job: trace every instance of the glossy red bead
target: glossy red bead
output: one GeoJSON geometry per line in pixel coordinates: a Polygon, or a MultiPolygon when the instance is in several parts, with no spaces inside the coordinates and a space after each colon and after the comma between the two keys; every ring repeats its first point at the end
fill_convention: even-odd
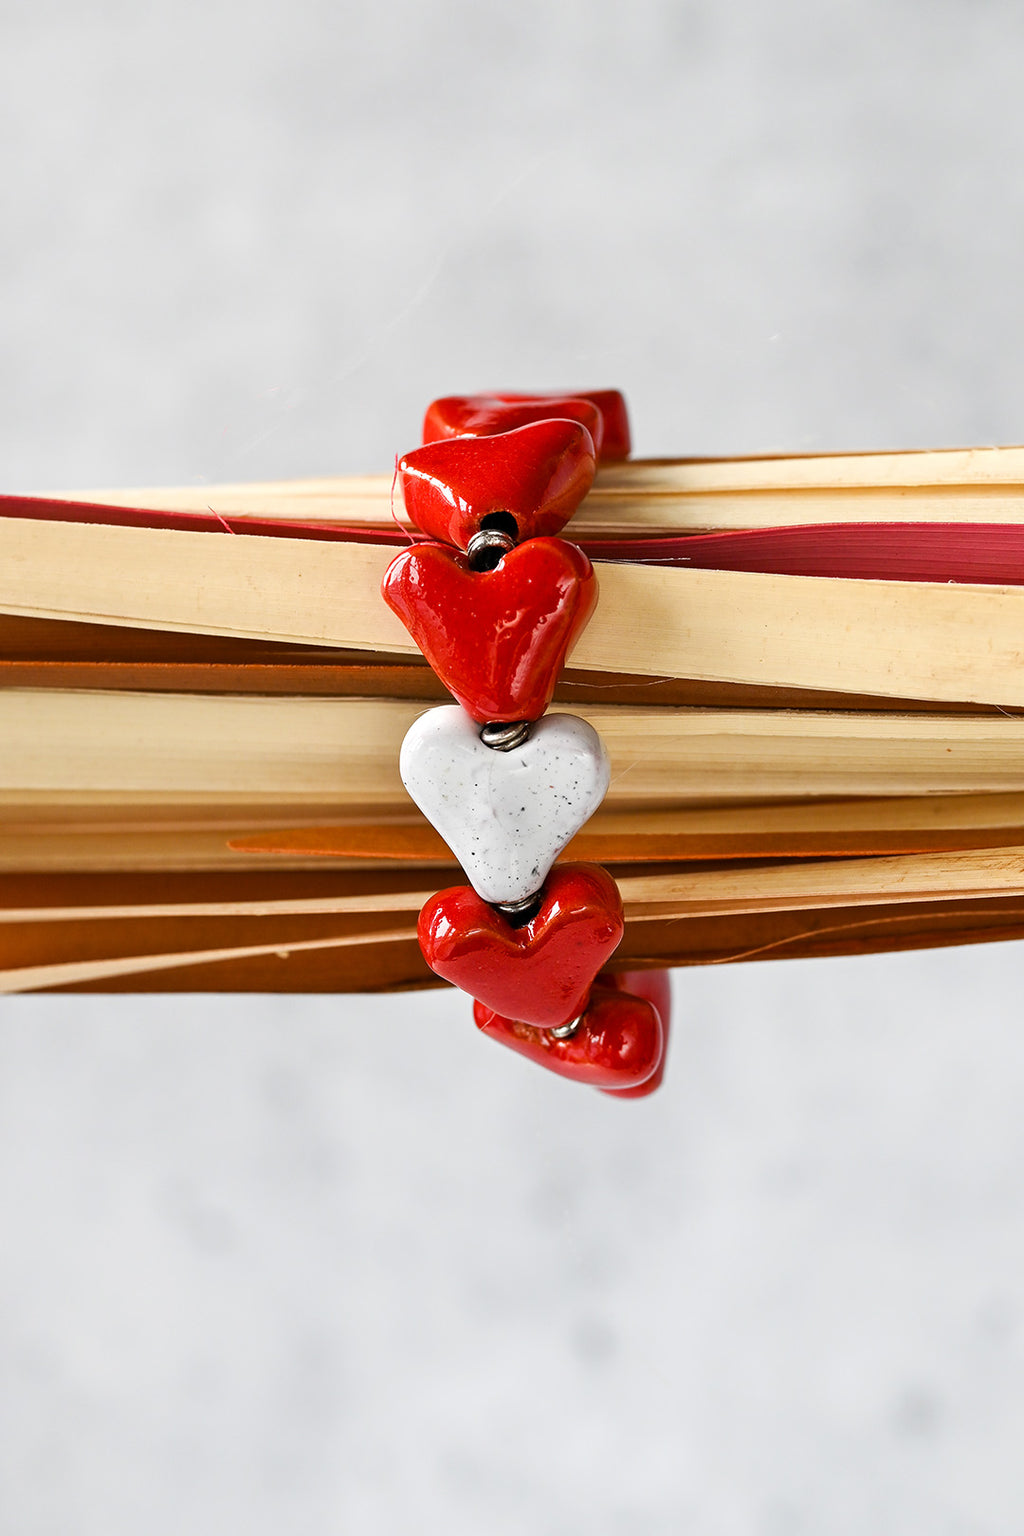
{"type": "MultiPolygon", "coordinates": [[[[570,398],[582,398],[595,405],[601,413],[602,423],[602,433],[599,448],[599,456],[602,463],[627,458],[631,451],[631,433],[627,406],[623,395],[618,389],[574,391],[570,398]]],[[[563,397],[556,395],[535,394],[527,395],[502,392],[496,396],[501,402],[513,404],[538,401],[550,404],[563,397]]]]}
{"type": "Polygon", "coordinates": [[[505,432],[529,423],[558,417],[575,420],[588,428],[593,439],[599,460],[603,462],[626,457],[630,451],[630,432],[625,400],[618,390],[544,394],[519,394],[500,392],[470,396],[451,396],[433,401],[426,411],[423,430],[423,443],[458,435],[484,436],[505,432]]]}
{"type": "Polygon", "coordinates": [[[597,599],[597,581],[589,559],[574,545],[556,538],[537,538],[513,548],[489,571],[472,571],[466,556],[439,543],[422,543],[404,551],[388,566],[382,585],[383,598],[403,622],[440,679],[473,718],[481,723],[538,719],[545,712],[569,650],[589,618],[597,599]]]}
{"type": "Polygon", "coordinates": [[[430,442],[404,456],[398,464],[405,509],[415,526],[431,536],[465,549],[485,518],[501,517],[501,526],[519,541],[559,533],[590,489],[596,469],[595,447],[587,427],[569,419],[538,421],[509,431],[481,437],[452,437],[430,442]],[[514,528],[507,528],[507,518],[514,519],[514,528]]]}
{"type": "Polygon", "coordinates": [[[560,1027],[576,1019],[584,1008],[595,976],[620,943],[624,927],[621,899],[614,879],[598,865],[567,864],[554,867],[546,882],[539,911],[526,923],[516,929],[469,886],[445,889],[426,903],[419,917],[420,946],[431,970],[473,996],[485,1009],[538,1027],[560,1027]]]}
{"type": "Polygon", "coordinates": [[[474,1019],[480,1029],[494,1039],[560,1075],[602,1089],[631,1090],[647,1082],[656,1071],[663,1052],[662,1024],[658,1011],[649,1000],[595,984],[578,1029],[568,1039],[558,1040],[550,1030],[539,1029],[493,1012],[478,1002],[474,1004],[474,1019]]]}
{"type": "Polygon", "coordinates": [[[671,1013],[671,991],[669,971],[662,969],[646,969],[633,971],[603,972],[598,977],[598,984],[615,987],[619,991],[645,998],[657,1009],[661,1021],[663,1041],[661,1058],[655,1071],[647,1081],[637,1087],[622,1089],[608,1089],[602,1090],[615,1096],[628,1099],[646,1097],[660,1086],[664,1076],[670,1035],[671,1013]]]}

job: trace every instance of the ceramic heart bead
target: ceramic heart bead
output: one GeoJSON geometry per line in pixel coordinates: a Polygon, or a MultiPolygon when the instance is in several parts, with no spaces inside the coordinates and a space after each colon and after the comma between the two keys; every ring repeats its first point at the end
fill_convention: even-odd
{"type": "Polygon", "coordinates": [[[540,403],[556,409],[561,398],[582,398],[597,406],[602,422],[601,438],[598,444],[600,461],[605,462],[627,458],[631,450],[631,433],[627,407],[623,394],[615,389],[570,392],[567,397],[556,394],[519,394],[502,391],[495,397],[503,404],[511,405],[540,403]]]}
{"type": "Polygon", "coordinates": [[[641,1085],[629,1088],[602,1090],[613,1096],[628,1099],[647,1097],[661,1085],[665,1071],[670,1033],[671,1015],[671,989],[669,972],[664,969],[646,969],[637,971],[603,972],[597,978],[598,985],[612,987],[619,991],[645,998],[656,1008],[661,1021],[663,1041],[662,1054],[655,1072],[641,1085]]]}
{"type": "Polygon", "coordinates": [[[426,412],[423,430],[423,443],[459,435],[483,436],[505,432],[528,423],[557,417],[575,420],[589,429],[601,462],[628,457],[630,450],[630,432],[627,409],[622,395],[617,389],[555,394],[515,394],[506,392],[468,396],[447,397],[433,401],[426,412]]]}
{"type": "Polygon", "coordinates": [[[520,541],[558,533],[590,490],[596,467],[594,442],[586,427],[570,419],[542,421],[485,437],[458,436],[427,443],[399,460],[399,475],[406,512],[417,528],[434,538],[450,542],[465,550],[485,518],[501,520],[496,524],[520,541]]]}
{"type": "Polygon", "coordinates": [[[538,719],[546,710],[568,651],[590,617],[597,599],[597,580],[589,559],[574,545],[556,538],[537,538],[509,550],[490,571],[473,571],[466,556],[441,544],[423,543],[403,551],[388,565],[381,591],[390,608],[399,616],[440,679],[473,717],[482,723],[538,719]]]}
{"type": "Polygon", "coordinates": [[[599,806],[609,786],[610,765],[601,739],[588,723],[571,715],[551,714],[533,725],[529,738],[512,752],[495,751],[483,743],[473,718],[457,706],[441,706],[422,715],[407,733],[400,754],[400,773],[407,791],[453,851],[478,894],[488,903],[513,904],[538,892],[559,852],[599,806]]]}
{"type": "Polygon", "coordinates": [[[600,458],[604,425],[600,408],[583,396],[523,397],[513,401],[497,395],[447,397],[433,401],[426,411],[423,428],[423,444],[457,436],[481,437],[504,433],[527,424],[556,419],[572,420],[587,428],[600,458]]]}
{"type": "Polygon", "coordinates": [[[594,977],[621,941],[623,930],[622,904],[616,884],[606,871],[595,865],[567,864],[555,867],[547,878],[539,911],[526,923],[515,929],[468,886],[442,891],[425,904],[419,918],[419,940],[426,961],[437,974],[469,993],[486,1008],[543,1028],[562,1027],[578,1017],[585,1006],[594,977]]]}
{"type": "Polygon", "coordinates": [[[559,1040],[549,1030],[539,1029],[498,1014],[478,1003],[474,1004],[474,1019],[479,1028],[494,1039],[560,1075],[606,1090],[628,1091],[646,1083],[656,1071],[663,1053],[662,1024],[657,1010],[647,999],[595,985],[577,1031],[567,1038],[559,1040]]]}

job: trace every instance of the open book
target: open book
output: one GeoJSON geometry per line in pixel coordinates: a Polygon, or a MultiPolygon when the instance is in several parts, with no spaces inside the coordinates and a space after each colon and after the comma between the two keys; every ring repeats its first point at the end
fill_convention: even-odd
{"type": "MultiPolygon", "coordinates": [[[[624,892],[628,933],[615,961],[629,968],[910,947],[1024,935],[1024,449],[722,461],[632,462],[606,468],[567,531],[596,561],[599,607],[572,655],[553,704],[595,723],[613,758],[610,796],[565,854],[610,865],[624,892]]],[[[416,911],[431,892],[462,879],[450,852],[403,794],[397,748],[412,719],[447,696],[377,591],[386,564],[412,535],[389,476],[0,500],[0,989],[346,990],[436,985],[415,944],[416,911]]]]}

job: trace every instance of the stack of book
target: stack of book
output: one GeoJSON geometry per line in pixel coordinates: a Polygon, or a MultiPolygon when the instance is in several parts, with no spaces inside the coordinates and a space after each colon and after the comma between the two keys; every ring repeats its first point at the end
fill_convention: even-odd
{"type": "MultiPolygon", "coordinates": [[[[599,571],[600,602],[565,671],[553,705],[592,721],[612,755],[612,785],[606,802],[565,854],[609,865],[622,887],[628,928],[616,962],[630,968],[866,952],[1024,936],[1024,448],[922,453],[700,461],[633,461],[603,469],[571,528],[599,571]]],[[[398,746],[416,713],[448,698],[377,590],[386,564],[411,535],[390,476],[0,500],[0,989],[324,991],[403,989],[436,984],[415,943],[416,912],[431,892],[462,880],[452,855],[402,791],[398,746]]]]}

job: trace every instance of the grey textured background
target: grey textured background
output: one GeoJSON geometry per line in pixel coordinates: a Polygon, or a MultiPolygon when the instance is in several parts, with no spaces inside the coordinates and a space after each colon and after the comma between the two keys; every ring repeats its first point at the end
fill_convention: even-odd
{"type": "MultiPolygon", "coordinates": [[[[1019,1454],[1024,1424],[1024,1056],[1017,945],[860,961],[794,962],[679,973],[672,1072],[657,1100],[622,1106],[549,1078],[477,1036],[455,994],[400,999],[7,999],[0,1006],[0,1528],[3,1536],[327,1536],[339,1533],[772,1536],[1007,1536],[1024,1530],[1019,1454]]],[[[3,483],[8,491],[381,469],[413,441],[429,397],[484,386],[620,385],[630,396],[641,454],[1021,441],[1024,13],[1012,3],[892,0],[511,5],[184,0],[157,4],[0,2],[0,298],[3,483]]]]}

